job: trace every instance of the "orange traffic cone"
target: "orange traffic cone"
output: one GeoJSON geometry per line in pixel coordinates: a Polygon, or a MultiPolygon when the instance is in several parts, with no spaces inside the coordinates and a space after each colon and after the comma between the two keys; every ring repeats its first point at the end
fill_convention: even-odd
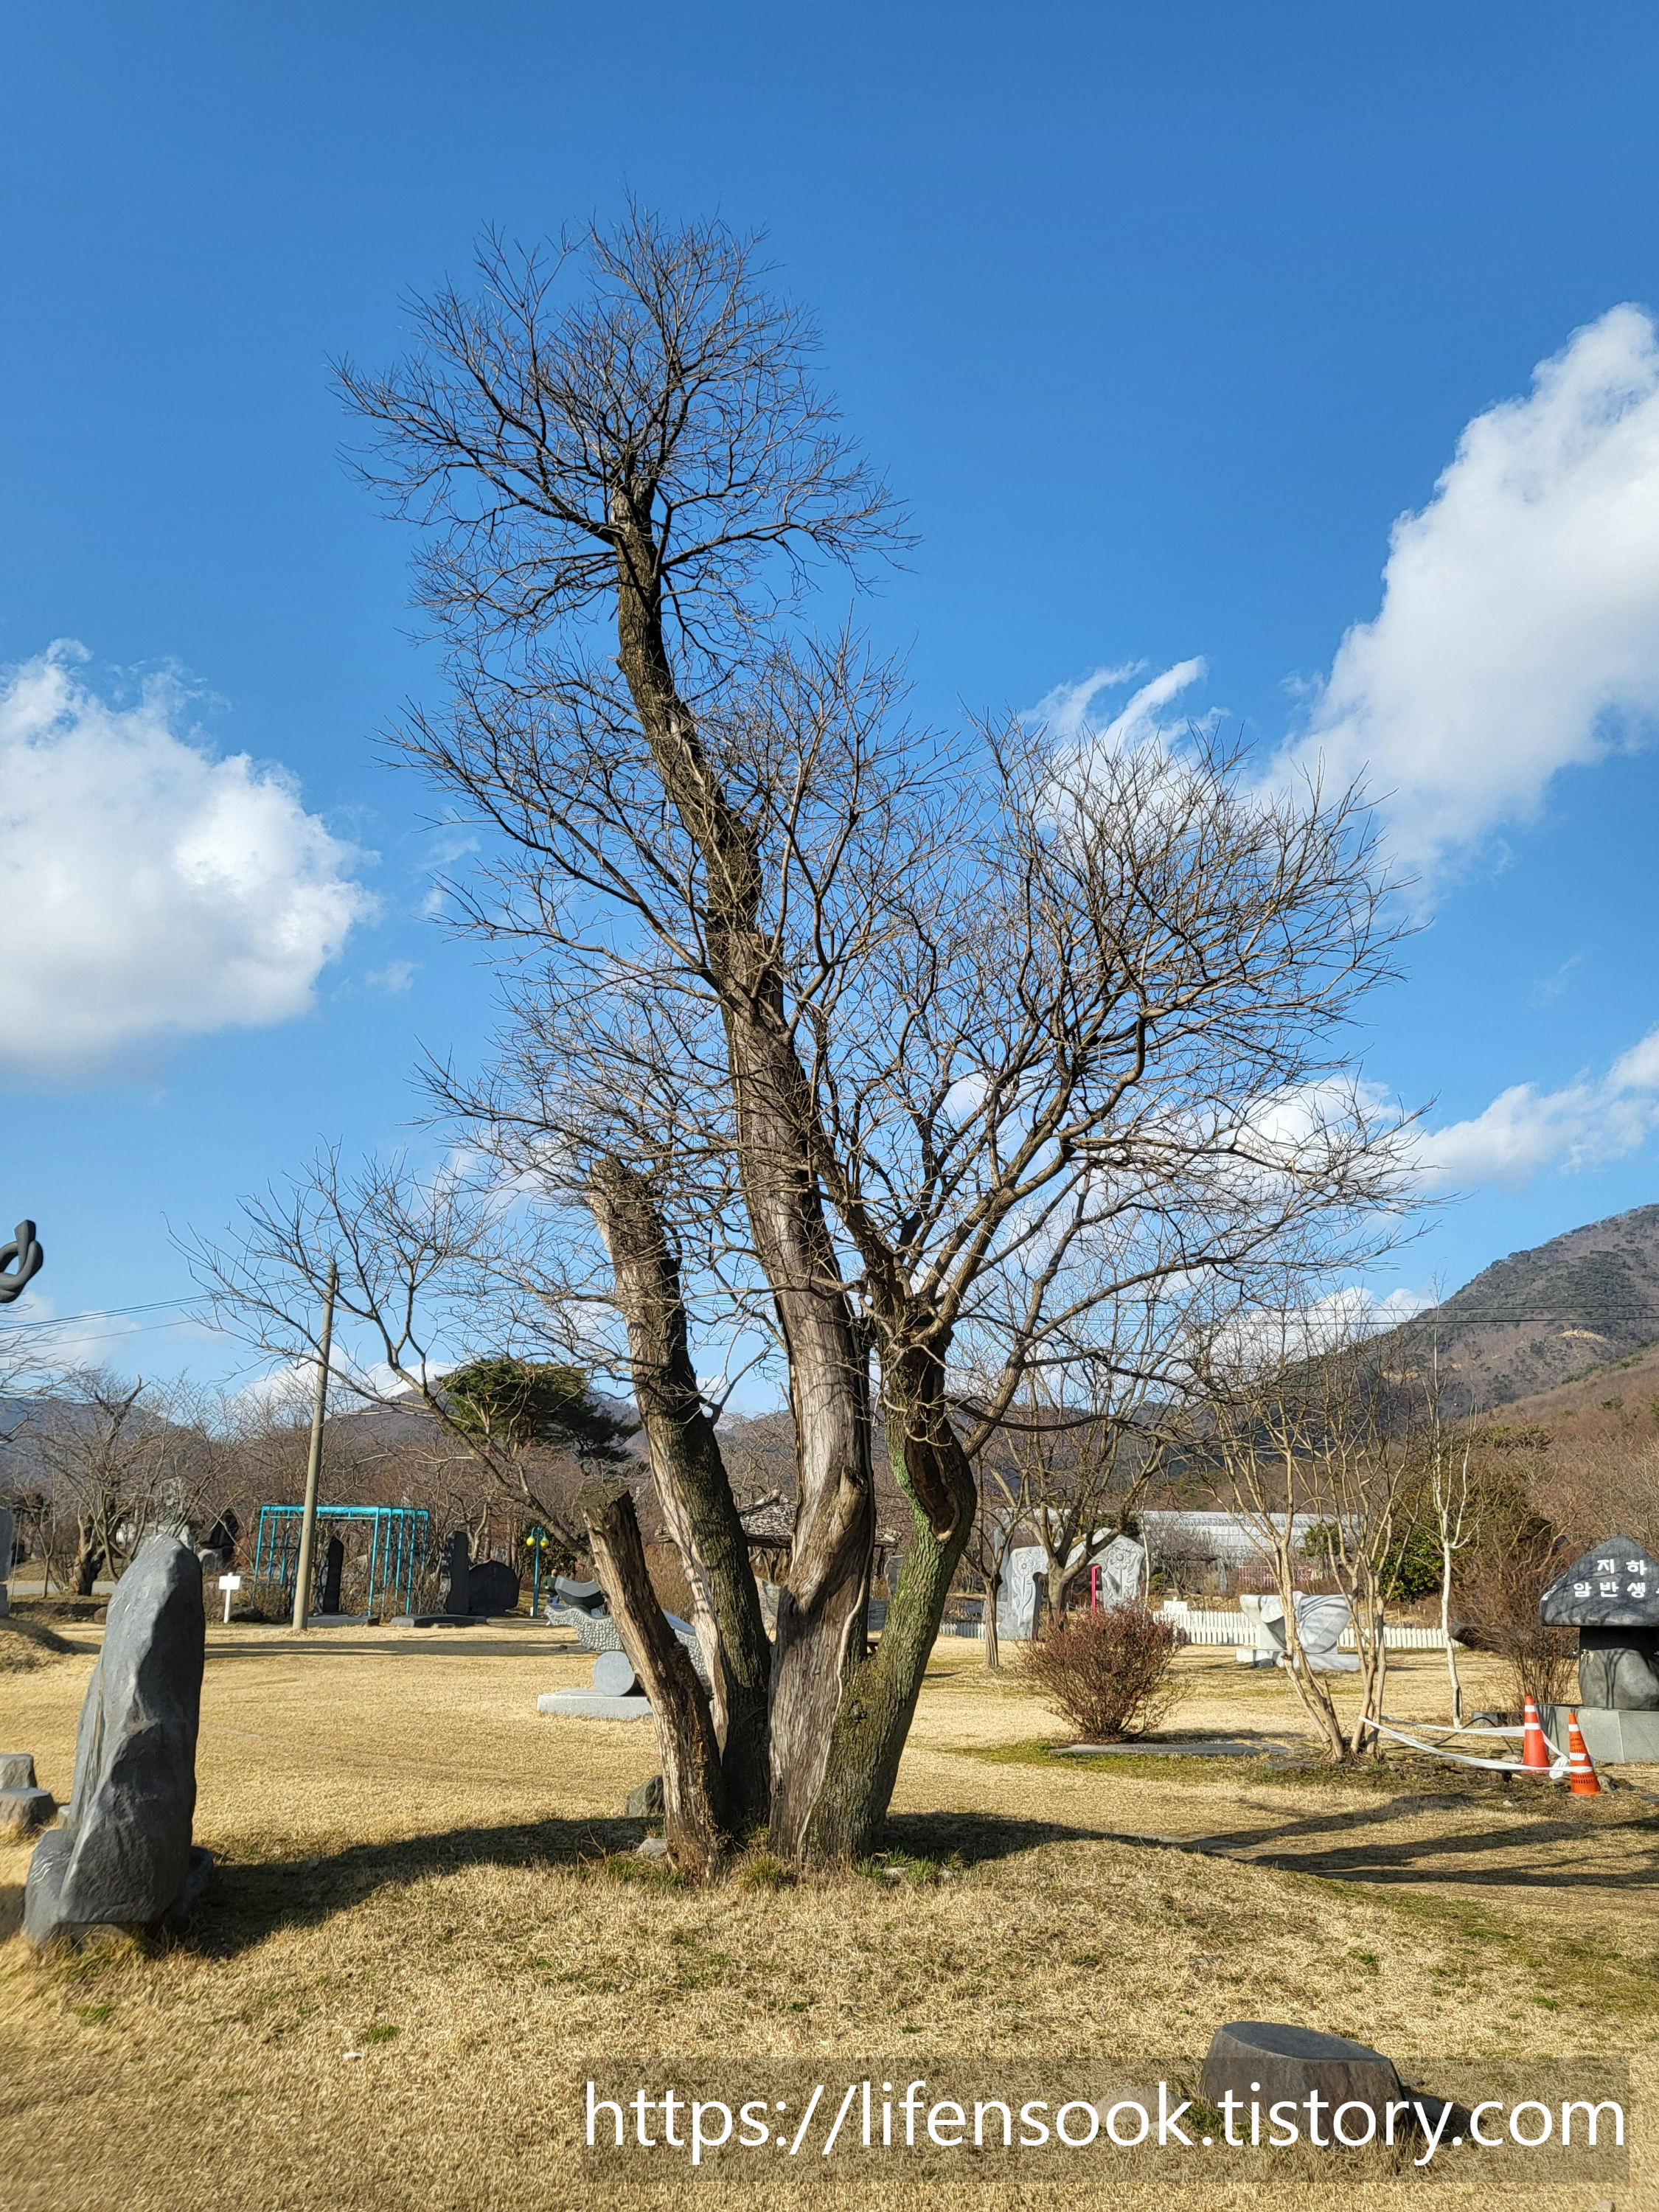
{"type": "Polygon", "coordinates": [[[1522,1765],[1523,1769],[1548,1772],[1552,1761],[1542,1728],[1538,1705],[1531,1694],[1524,1698],[1522,1765]]]}
{"type": "Polygon", "coordinates": [[[1601,1787],[1577,1723],[1576,1712],[1570,1712],[1568,1717],[1569,1794],[1588,1796],[1601,1795],[1601,1787]]]}

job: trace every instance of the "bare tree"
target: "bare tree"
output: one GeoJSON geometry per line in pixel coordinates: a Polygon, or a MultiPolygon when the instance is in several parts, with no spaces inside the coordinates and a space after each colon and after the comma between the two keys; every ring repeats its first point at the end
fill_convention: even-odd
{"type": "Polygon", "coordinates": [[[1341,1309],[1256,1318],[1242,1351],[1235,1338],[1230,1359],[1206,1366],[1216,1453],[1231,1484],[1235,1508],[1270,1561],[1284,1611],[1288,1680],[1331,1759],[1339,1761],[1376,1752],[1379,1740],[1371,1723],[1382,1718],[1388,1667],[1383,1613],[1410,1495],[1420,1475],[1420,1437],[1412,1432],[1370,1346],[1341,1309]],[[1358,1710],[1346,1728],[1334,1702],[1330,1678],[1313,1667],[1297,1620],[1297,1569],[1307,1563],[1302,1533],[1310,1523],[1324,1570],[1347,1601],[1359,1665],[1358,1710]]]}
{"type": "MultiPolygon", "coordinates": [[[[428,1477],[458,1466],[481,1468],[501,1495],[532,1511],[568,1552],[586,1551],[586,1528],[575,1497],[592,1464],[614,1459],[632,1425],[593,1403],[586,1387],[592,1362],[526,1358],[526,1353],[574,1347],[561,1294],[541,1269],[536,1237],[515,1233],[499,1194],[455,1172],[420,1178],[402,1158],[344,1169],[337,1151],[325,1151],[285,1185],[244,1200],[238,1230],[220,1242],[196,1237],[181,1247],[222,1327],[301,1375],[321,1358],[321,1310],[331,1264],[338,1268],[331,1384],[356,1406],[421,1411],[432,1423],[431,1441],[420,1456],[428,1477]]],[[[450,1526],[471,1516],[452,1482],[450,1526]]]]}
{"type": "MultiPolygon", "coordinates": [[[[449,650],[449,708],[412,723],[408,749],[492,838],[490,859],[458,896],[463,917],[503,950],[511,1022],[494,1079],[442,1086],[504,1164],[589,1216],[607,1255],[663,1510],[713,1620],[722,1797],[735,1834],[766,1814],[775,1849],[809,1863],[861,1856],[880,1830],[927,1657],[975,1515],[974,1455],[1035,1368],[1073,1360],[1112,1302],[1207,1268],[1238,1276],[1312,1212],[1365,1225],[1397,1185],[1400,1162],[1342,1070],[1335,1030],[1388,961],[1367,824],[1355,795],[1253,791],[1235,759],[1199,738],[1180,750],[1062,745],[1015,723],[946,744],[904,723],[899,681],[845,635],[818,643],[791,625],[813,559],[852,564],[894,544],[884,492],[845,441],[810,374],[811,325],[771,295],[752,247],[715,224],[673,231],[641,215],[540,258],[487,246],[474,297],[446,289],[421,311],[416,354],[387,375],[343,374],[374,440],[365,473],[422,529],[421,595],[449,650]],[[692,1345],[716,1324],[775,1331],[796,1430],[797,1512],[789,1577],[770,1648],[692,1345]],[[878,1648],[866,1656],[874,1436],[881,1434],[913,1525],[878,1648]],[[956,1373],[991,1378],[965,1426],[951,1414],[956,1373]]],[[[666,1787],[670,1849],[708,1863],[708,1811],[666,1787]]],[[[633,1650],[649,1650],[619,1569],[606,1588],[633,1650]]],[[[703,1771],[690,1740],[665,1753],[665,1777],[703,1771]]],[[[606,1553],[629,1556],[607,1506],[606,1553]]]]}

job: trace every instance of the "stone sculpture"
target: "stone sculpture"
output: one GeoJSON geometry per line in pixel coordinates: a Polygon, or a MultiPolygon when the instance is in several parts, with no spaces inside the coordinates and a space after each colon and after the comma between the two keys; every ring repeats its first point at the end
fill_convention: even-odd
{"type": "MultiPolygon", "coordinates": [[[[1659,1759],[1659,1564],[1646,1548],[1617,1534],[1585,1553],[1549,1586],[1539,1604],[1543,1625],[1578,1629],[1579,1724],[1592,1759],[1600,1764],[1659,1759]]],[[[1551,1707],[1544,1717],[1547,1733],[1556,1744],[1565,1743],[1565,1709],[1551,1707]]]]}
{"type": "Polygon", "coordinates": [[[104,1644],[82,1704],[70,1803],[63,1825],[43,1836],[30,1864],[24,1899],[24,1933],[35,1946],[103,1925],[151,1929],[183,1921],[202,1891],[212,1864],[210,1854],[191,1845],[196,1750],[204,1650],[202,1571],[193,1552],[173,1535],[157,1532],[142,1544],[110,1601],[104,1644]]]}
{"type": "MultiPolygon", "coordinates": [[[[551,1625],[572,1627],[582,1649],[596,1654],[592,1689],[550,1692],[538,1697],[538,1712],[620,1719],[647,1717],[650,1710],[599,1583],[556,1576],[553,1595],[545,1604],[545,1617],[551,1625]]],[[[705,1689],[711,1687],[706,1659],[691,1624],[665,1611],[664,1617],[685,1649],[705,1689]]]]}
{"type": "MultiPolygon", "coordinates": [[[[1294,1598],[1298,1639],[1310,1671],[1324,1673],[1358,1672],[1361,1663],[1357,1655],[1342,1653],[1339,1645],[1352,1620],[1349,1601],[1340,1595],[1299,1594],[1294,1598]]],[[[1255,1644],[1237,1647],[1242,1660],[1255,1666],[1283,1664],[1287,1650],[1283,1601],[1276,1595],[1267,1595],[1241,1601],[1245,1621],[1254,1624],[1255,1644]]]]}
{"type": "Polygon", "coordinates": [[[0,1834],[17,1838],[48,1824],[58,1808],[52,1795],[38,1786],[33,1756],[27,1753],[0,1753],[0,1834]]]}
{"type": "MultiPolygon", "coordinates": [[[[1036,1580],[1047,1573],[1048,1554],[1040,1545],[1013,1547],[1006,1559],[998,1603],[998,1635],[1016,1642],[1034,1637],[1040,1610],[1036,1580]]],[[[1140,1543],[1119,1534],[1087,1556],[1087,1567],[1098,1571],[1098,1601],[1103,1608],[1140,1601],[1144,1591],[1146,1554],[1140,1543]]],[[[1083,1556],[1080,1547],[1073,1555],[1074,1560],[1083,1556]]]]}

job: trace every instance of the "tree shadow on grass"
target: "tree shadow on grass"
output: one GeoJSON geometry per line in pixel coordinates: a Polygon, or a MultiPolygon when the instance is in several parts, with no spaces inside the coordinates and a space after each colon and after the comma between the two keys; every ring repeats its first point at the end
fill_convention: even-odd
{"type": "MultiPolygon", "coordinates": [[[[378,1893],[410,1887],[425,1879],[470,1868],[592,1867],[627,1854],[623,1870],[633,1872],[632,1850],[654,1825],[638,1819],[593,1817],[453,1830],[388,1842],[359,1844],[301,1860],[219,1862],[185,1940],[190,1949],[210,1957],[232,1958],[287,1929],[319,1926],[378,1893]]],[[[1099,1840],[1100,1832],[1047,1821],[979,1814],[933,1814],[898,1815],[889,1822],[884,1846],[913,1860],[981,1864],[1057,1842],[1099,1840]]]]}
{"type": "Polygon", "coordinates": [[[647,1823],[632,1819],[594,1817],[583,1820],[546,1819],[526,1823],[453,1830],[390,1841],[356,1844],[304,1859],[224,1861],[216,1863],[207,1893],[191,1924],[188,1947],[210,1956],[228,1957],[252,1948],[281,1929],[319,1925],[381,1891],[405,1889],[431,1877],[474,1867],[524,1868],[593,1864],[635,1845],[647,1831],[647,1823]]]}

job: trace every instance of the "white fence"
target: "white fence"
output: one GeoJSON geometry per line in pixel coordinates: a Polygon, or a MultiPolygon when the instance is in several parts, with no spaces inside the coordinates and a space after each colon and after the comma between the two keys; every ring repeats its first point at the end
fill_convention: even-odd
{"type": "MultiPolygon", "coordinates": [[[[1254,1620],[1242,1613],[1184,1608],[1167,1602],[1161,1609],[1162,1617],[1181,1628],[1193,1644],[1251,1647],[1257,1642],[1254,1620]]],[[[1384,1643],[1387,1650],[1444,1650],[1446,1641],[1439,1627],[1392,1622],[1385,1623],[1384,1643]]],[[[1340,1639],[1341,1647],[1353,1649],[1354,1638],[1351,1626],[1340,1639]]]]}
{"type": "MultiPolygon", "coordinates": [[[[1190,1644],[1210,1646],[1250,1647],[1256,1645],[1255,1625],[1251,1616],[1237,1612],[1186,1608],[1167,1601],[1160,1609],[1161,1617],[1182,1629],[1190,1644]]],[[[1384,1647],[1389,1650],[1442,1650],[1446,1641],[1439,1627],[1388,1621],[1384,1630],[1384,1647]]],[[[939,1633],[945,1636],[984,1640],[983,1622],[969,1621],[943,1622],[939,1633]]],[[[1354,1649],[1352,1626],[1340,1638],[1340,1648],[1354,1649]]]]}

